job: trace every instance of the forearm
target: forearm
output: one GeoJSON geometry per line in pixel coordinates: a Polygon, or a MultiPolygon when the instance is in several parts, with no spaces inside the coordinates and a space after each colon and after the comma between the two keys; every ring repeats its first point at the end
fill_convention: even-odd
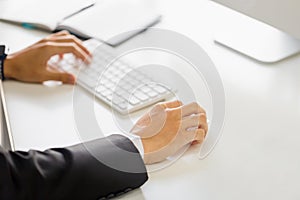
{"type": "Polygon", "coordinates": [[[32,151],[27,153],[23,152],[1,152],[0,165],[1,163],[0,180],[0,199],[88,199],[97,199],[102,197],[106,197],[111,194],[116,195],[141,186],[148,178],[144,164],[135,147],[130,140],[122,136],[114,135],[107,138],[94,141],[65,148],[48,150],[44,152],[32,151]],[[134,159],[129,163],[126,158],[120,158],[122,151],[136,153],[134,159]],[[122,166],[127,166],[122,170],[122,166]]]}

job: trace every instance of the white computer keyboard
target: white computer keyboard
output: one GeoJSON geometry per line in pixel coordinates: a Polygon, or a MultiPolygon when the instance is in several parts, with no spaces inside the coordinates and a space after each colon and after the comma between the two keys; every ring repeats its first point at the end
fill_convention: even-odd
{"type": "Polygon", "coordinates": [[[71,54],[66,54],[62,60],[58,59],[58,55],[51,58],[49,62],[55,65],[63,70],[77,75],[77,83],[114,109],[123,114],[129,113],[146,107],[169,97],[172,93],[172,89],[155,81],[156,79],[135,68],[127,62],[125,60],[119,59],[113,62],[109,62],[116,58],[115,49],[109,46],[92,39],[84,42],[84,44],[93,54],[92,63],[87,66],[78,60],[71,54]]]}

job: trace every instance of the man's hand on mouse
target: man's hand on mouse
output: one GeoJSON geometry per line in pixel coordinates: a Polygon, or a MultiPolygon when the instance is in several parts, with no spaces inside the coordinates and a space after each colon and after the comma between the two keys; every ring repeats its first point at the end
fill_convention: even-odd
{"type": "Polygon", "coordinates": [[[175,101],[171,102],[161,103],[155,105],[150,111],[140,118],[130,132],[141,137],[141,138],[144,149],[144,163],[149,164],[156,163],[164,160],[168,157],[174,155],[179,150],[186,145],[198,143],[202,143],[208,130],[207,118],[205,110],[196,103],[192,103],[184,105],[179,101],[175,101]]]}
{"type": "Polygon", "coordinates": [[[81,40],[71,35],[66,31],[63,31],[53,34],[30,46],[20,51],[13,54],[8,55],[4,63],[4,74],[5,78],[9,78],[25,82],[30,82],[41,83],[48,80],[52,80],[61,81],[64,83],[75,84],[75,79],[74,75],[64,72],[54,67],[49,66],[48,62],[51,57],[55,55],[63,56],[63,54],[70,53],[74,54],[78,58],[86,62],[89,62],[91,54],[82,44],[81,40]]]}

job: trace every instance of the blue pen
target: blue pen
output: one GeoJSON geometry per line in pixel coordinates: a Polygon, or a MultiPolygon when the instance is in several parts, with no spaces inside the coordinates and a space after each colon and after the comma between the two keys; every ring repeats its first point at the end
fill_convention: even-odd
{"type": "MultiPolygon", "coordinates": [[[[71,17],[91,7],[95,5],[95,3],[93,3],[89,5],[69,15],[65,17],[64,17],[62,21],[71,17]]],[[[24,23],[26,22],[22,23],[21,22],[21,26],[27,29],[34,29],[38,28],[33,24],[29,23],[24,23]]]]}
{"type": "Polygon", "coordinates": [[[35,29],[35,26],[33,24],[27,23],[23,23],[21,24],[22,26],[23,27],[27,29],[35,29]]]}

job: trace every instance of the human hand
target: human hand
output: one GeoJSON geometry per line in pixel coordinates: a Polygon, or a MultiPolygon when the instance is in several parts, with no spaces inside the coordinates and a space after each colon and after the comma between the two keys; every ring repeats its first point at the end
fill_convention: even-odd
{"type": "Polygon", "coordinates": [[[149,164],[156,163],[164,160],[169,156],[173,155],[185,145],[190,144],[202,143],[208,130],[207,119],[205,111],[196,103],[192,103],[184,106],[180,101],[174,101],[172,102],[160,103],[155,105],[151,110],[139,119],[130,132],[141,137],[141,138],[144,149],[144,163],[149,164]]]}
{"type": "Polygon", "coordinates": [[[61,59],[65,53],[72,53],[78,58],[86,62],[88,62],[90,58],[91,54],[82,44],[80,40],[74,36],[70,35],[67,31],[63,31],[53,34],[30,46],[20,51],[10,55],[8,55],[4,63],[4,77],[14,79],[25,82],[30,82],[41,83],[48,80],[54,80],[61,81],[64,83],[75,84],[75,79],[74,75],[64,72],[60,70],[54,66],[48,66],[48,60],[55,55],[59,55],[61,59]]]}

